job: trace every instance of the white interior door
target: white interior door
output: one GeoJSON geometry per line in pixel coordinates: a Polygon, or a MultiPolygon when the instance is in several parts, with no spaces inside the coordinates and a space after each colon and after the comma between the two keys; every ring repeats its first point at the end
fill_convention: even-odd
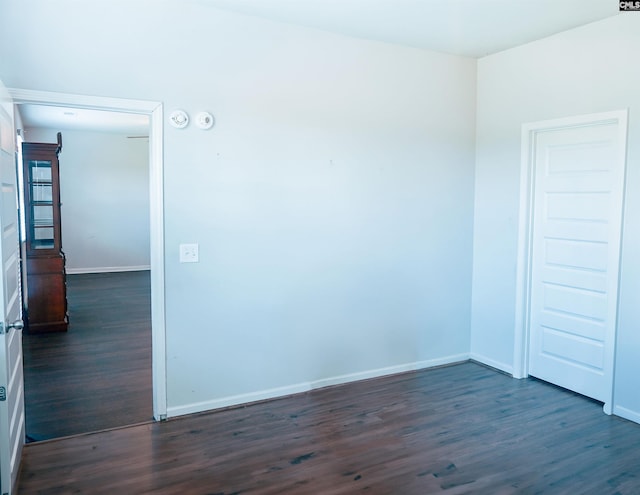
{"type": "Polygon", "coordinates": [[[0,273],[0,494],[15,494],[16,478],[18,473],[25,436],[25,423],[21,323],[21,304],[19,266],[19,247],[18,230],[15,149],[15,133],[13,121],[13,104],[5,88],[0,81],[0,260],[2,269],[0,273]]]}
{"type": "Polygon", "coordinates": [[[615,338],[617,315],[619,260],[622,222],[626,137],[626,123],[616,118],[592,123],[571,123],[537,132],[533,149],[533,218],[530,285],[529,358],[529,374],[605,403],[605,411],[610,412],[613,381],[615,338]]]}

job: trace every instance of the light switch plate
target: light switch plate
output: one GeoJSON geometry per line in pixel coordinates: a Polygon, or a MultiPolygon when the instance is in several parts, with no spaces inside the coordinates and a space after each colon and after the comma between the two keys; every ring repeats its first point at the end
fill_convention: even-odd
{"type": "Polygon", "coordinates": [[[179,249],[179,257],[180,263],[192,263],[199,262],[199,244],[180,244],[179,249]]]}

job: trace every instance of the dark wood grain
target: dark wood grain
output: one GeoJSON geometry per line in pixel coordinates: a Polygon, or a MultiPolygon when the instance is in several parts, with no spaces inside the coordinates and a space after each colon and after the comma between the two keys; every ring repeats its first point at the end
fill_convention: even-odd
{"type": "Polygon", "coordinates": [[[23,335],[25,383],[26,431],[30,439],[39,440],[54,438],[138,423],[152,419],[150,289],[149,271],[134,272],[72,275],[67,276],[70,323],[67,333],[23,335]]]}
{"type": "Polygon", "coordinates": [[[25,241],[24,245],[25,269],[23,273],[25,333],[34,333],[66,331],[68,327],[65,275],[65,259],[61,243],[60,189],[58,156],[61,148],[61,134],[58,133],[58,143],[22,143],[24,187],[23,191],[24,201],[25,241]],[[38,173],[49,169],[49,176],[38,173]]]}
{"type": "Polygon", "coordinates": [[[223,411],[26,446],[20,485],[23,494],[272,494],[433,494],[640,494],[640,425],[603,414],[601,404],[534,379],[517,380],[471,362],[463,364],[363,381],[223,411]]]}

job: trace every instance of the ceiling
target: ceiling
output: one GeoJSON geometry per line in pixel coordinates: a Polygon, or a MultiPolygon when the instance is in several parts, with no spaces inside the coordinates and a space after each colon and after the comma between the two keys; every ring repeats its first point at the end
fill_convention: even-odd
{"type": "MultiPolygon", "coordinates": [[[[608,17],[619,14],[618,0],[192,0],[211,7],[327,31],[353,37],[437,51],[474,58],[482,57],[608,17]]],[[[25,127],[54,127],[60,130],[80,129],[143,135],[148,133],[148,116],[37,105],[20,105],[20,113],[25,127]]]]}
{"type": "Polygon", "coordinates": [[[19,104],[19,112],[23,122],[23,127],[28,128],[38,127],[53,128],[57,130],[80,130],[119,133],[139,136],[140,135],[148,136],[149,117],[145,115],[64,107],[29,104],[19,104]]]}
{"type": "Polygon", "coordinates": [[[198,0],[203,4],[230,11],[330,31],[348,36],[427,49],[475,58],[485,56],[611,16],[619,14],[619,0],[198,0]]]}

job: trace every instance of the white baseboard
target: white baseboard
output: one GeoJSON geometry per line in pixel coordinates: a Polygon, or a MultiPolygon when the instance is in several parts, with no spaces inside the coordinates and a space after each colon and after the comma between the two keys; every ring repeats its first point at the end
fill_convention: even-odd
{"type": "Polygon", "coordinates": [[[469,356],[470,359],[504,372],[512,376],[513,376],[513,365],[509,365],[492,359],[482,355],[472,352],[469,356]]]}
{"type": "Polygon", "coordinates": [[[637,412],[624,407],[618,406],[613,406],[613,414],[615,415],[634,422],[640,424],[640,412],[637,412]]]}
{"type": "Polygon", "coordinates": [[[350,382],[400,373],[404,372],[430,368],[443,365],[467,361],[470,356],[465,353],[434,359],[409,363],[399,365],[332,377],[275,388],[200,402],[176,406],[167,407],[167,416],[172,417],[212,410],[269,399],[300,393],[333,385],[345,384],[350,382]]]}
{"type": "Polygon", "coordinates": [[[66,271],[67,274],[80,274],[101,273],[122,272],[141,271],[145,271],[150,270],[150,265],[141,265],[139,266],[132,266],[110,267],[100,267],[78,268],[67,268],[66,271]]]}

